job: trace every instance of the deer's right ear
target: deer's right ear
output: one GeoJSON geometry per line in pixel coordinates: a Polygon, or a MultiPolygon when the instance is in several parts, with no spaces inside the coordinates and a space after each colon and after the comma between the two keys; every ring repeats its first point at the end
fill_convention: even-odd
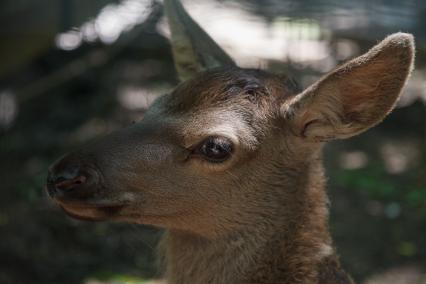
{"type": "Polygon", "coordinates": [[[364,131],[378,123],[392,110],[413,67],[414,51],[414,40],[411,34],[397,33],[388,37],[365,54],[351,61],[331,72],[303,92],[281,106],[281,113],[290,123],[296,134],[310,141],[319,142],[340,138],[346,138],[364,131]]]}

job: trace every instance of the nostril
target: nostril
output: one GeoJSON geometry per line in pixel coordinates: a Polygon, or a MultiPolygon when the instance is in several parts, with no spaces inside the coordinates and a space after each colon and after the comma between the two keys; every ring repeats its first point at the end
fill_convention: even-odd
{"type": "Polygon", "coordinates": [[[74,189],[82,185],[86,182],[87,178],[85,176],[81,175],[71,179],[67,179],[61,176],[56,179],[54,183],[55,188],[59,190],[65,191],[74,189]]]}

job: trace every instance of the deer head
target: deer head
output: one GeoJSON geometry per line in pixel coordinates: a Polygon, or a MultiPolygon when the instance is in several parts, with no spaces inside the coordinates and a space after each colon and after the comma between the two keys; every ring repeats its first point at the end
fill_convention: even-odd
{"type": "Polygon", "coordinates": [[[61,158],[50,167],[47,182],[48,193],[67,214],[80,219],[101,220],[119,220],[147,224],[213,238],[231,231],[238,231],[252,224],[263,226],[275,218],[279,206],[290,217],[295,201],[294,194],[308,178],[307,174],[320,159],[320,150],[323,143],[333,139],[347,138],[360,133],[379,123],[393,108],[412,69],[414,52],[413,36],[399,32],[389,36],[365,54],[337,68],[302,92],[290,77],[271,74],[265,71],[238,68],[230,58],[187,14],[178,1],[170,0],[164,2],[172,31],[173,50],[177,70],[183,80],[172,92],[158,98],[148,110],[141,122],[110,134],[61,158]]]}

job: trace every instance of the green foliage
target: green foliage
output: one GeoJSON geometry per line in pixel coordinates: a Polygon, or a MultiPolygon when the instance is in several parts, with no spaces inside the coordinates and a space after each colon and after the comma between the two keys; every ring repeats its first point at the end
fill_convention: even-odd
{"type": "Polygon", "coordinates": [[[419,186],[414,179],[400,179],[387,173],[385,170],[383,165],[372,165],[364,168],[353,170],[338,170],[338,172],[334,174],[335,181],[332,183],[347,189],[360,191],[368,196],[368,198],[384,201],[396,201],[401,202],[408,206],[415,207],[426,205],[426,186],[419,186]]]}

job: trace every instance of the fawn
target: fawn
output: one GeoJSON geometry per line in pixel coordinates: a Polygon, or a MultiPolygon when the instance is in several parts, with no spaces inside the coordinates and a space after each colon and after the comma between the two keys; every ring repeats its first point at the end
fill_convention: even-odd
{"type": "Polygon", "coordinates": [[[157,99],[147,111],[142,121],[124,129],[112,133],[60,159],[50,167],[46,186],[49,194],[67,214],[78,219],[99,220],[117,220],[157,226],[166,229],[160,246],[166,266],[167,283],[220,283],[347,284],[353,282],[340,266],[328,229],[328,206],[321,152],[324,143],[333,139],[347,138],[360,133],[377,124],[392,110],[413,67],[414,43],[412,35],[399,33],[389,36],[365,54],[337,68],[303,91],[288,76],[271,74],[261,70],[238,68],[232,60],[190,17],[177,0],[165,0],[165,6],[172,33],[172,45],[177,70],[183,81],[172,92],[157,99]]]}

